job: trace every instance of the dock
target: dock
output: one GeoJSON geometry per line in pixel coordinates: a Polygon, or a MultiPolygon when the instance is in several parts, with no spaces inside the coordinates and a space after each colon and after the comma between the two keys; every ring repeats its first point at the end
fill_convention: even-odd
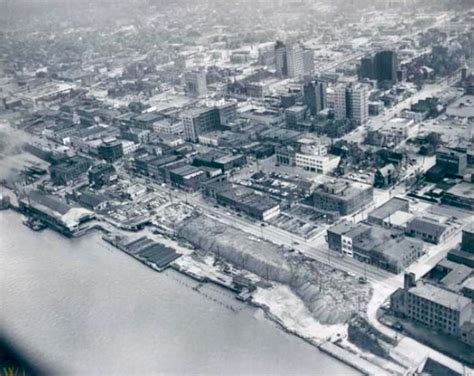
{"type": "Polygon", "coordinates": [[[115,234],[105,234],[102,238],[107,242],[155,270],[162,271],[166,269],[170,264],[182,255],[178,253],[175,250],[160,243],[154,241],[144,236],[137,239],[131,239],[127,236],[115,234]]]}

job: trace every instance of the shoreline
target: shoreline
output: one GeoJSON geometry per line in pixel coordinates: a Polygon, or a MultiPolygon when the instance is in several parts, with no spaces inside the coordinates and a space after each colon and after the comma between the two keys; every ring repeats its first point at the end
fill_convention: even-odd
{"type": "MultiPolygon", "coordinates": [[[[343,348],[338,346],[329,340],[322,340],[318,341],[308,337],[288,327],[283,320],[273,313],[270,307],[264,304],[256,302],[250,295],[240,298],[241,294],[229,285],[214,278],[209,278],[195,274],[191,271],[181,267],[177,266],[175,262],[170,263],[166,268],[161,268],[155,267],[149,262],[135,256],[101,236],[102,241],[121,251],[132,258],[156,272],[163,272],[170,268],[174,270],[183,276],[202,284],[212,284],[231,292],[236,300],[240,300],[250,306],[262,310],[266,319],[277,325],[278,328],[288,334],[296,337],[342,363],[365,375],[374,374],[374,367],[377,368],[376,374],[381,375],[385,370],[361,358],[354,359],[355,355],[343,348]]],[[[87,236],[94,231],[98,231],[105,235],[111,232],[99,224],[80,234],[81,237],[87,236]]],[[[205,295],[205,298],[218,303],[235,313],[235,309],[205,295]]],[[[22,214],[13,205],[9,208],[13,213],[22,214]]],[[[201,295],[200,289],[192,288],[201,295]]],[[[53,229],[50,230],[57,232],[53,229]]]]}

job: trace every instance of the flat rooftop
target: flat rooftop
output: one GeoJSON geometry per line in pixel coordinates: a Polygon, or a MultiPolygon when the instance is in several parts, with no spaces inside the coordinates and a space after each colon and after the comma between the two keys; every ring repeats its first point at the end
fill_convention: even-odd
{"type": "Polygon", "coordinates": [[[447,192],[454,195],[461,197],[472,199],[474,199],[474,184],[465,182],[460,182],[462,183],[457,184],[450,188],[447,192]]]}
{"type": "Polygon", "coordinates": [[[338,224],[337,224],[329,229],[332,233],[334,233],[350,237],[354,237],[359,235],[360,234],[365,232],[370,229],[370,226],[366,225],[362,223],[355,223],[347,221],[344,221],[338,224]]]}
{"type": "Polygon", "coordinates": [[[406,205],[409,205],[409,201],[398,197],[394,197],[381,206],[375,209],[369,213],[369,217],[376,219],[382,220],[395,213],[402,210],[406,205]]]}
{"type": "Polygon", "coordinates": [[[388,217],[389,223],[395,226],[402,226],[410,221],[414,218],[414,214],[409,213],[402,211],[396,211],[396,212],[392,214],[388,217]]]}
{"type": "Polygon", "coordinates": [[[451,116],[464,117],[474,117],[474,95],[465,95],[458,99],[447,107],[446,113],[451,116]]]}
{"type": "Polygon", "coordinates": [[[409,288],[409,292],[414,295],[427,300],[449,308],[453,310],[460,311],[466,307],[472,304],[470,299],[439,287],[437,287],[428,283],[420,283],[415,287],[409,288]]]}

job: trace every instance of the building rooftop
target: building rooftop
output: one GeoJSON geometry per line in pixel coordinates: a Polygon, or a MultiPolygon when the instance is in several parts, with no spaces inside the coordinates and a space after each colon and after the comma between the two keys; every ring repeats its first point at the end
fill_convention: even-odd
{"type": "Polygon", "coordinates": [[[395,240],[390,241],[385,244],[382,244],[381,251],[388,259],[399,262],[403,262],[405,255],[409,252],[414,249],[418,249],[421,251],[423,248],[423,242],[411,239],[403,238],[400,240],[395,240]]]}
{"type": "Polygon", "coordinates": [[[396,212],[388,216],[386,219],[391,225],[396,226],[403,226],[414,218],[414,214],[409,213],[402,211],[396,211],[396,212]]]}
{"type": "Polygon", "coordinates": [[[412,294],[451,309],[459,311],[472,304],[471,300],[465,297],[439,287],[433,285],[428,283],[422,283],[418,282],[420,283],[415,287],[410,288],[409,292],[412,294]]]}
{"type": "Polygon", "coordinates": [[[448,229],[448,225],[431,218],[427,217],[417,217],[411,221],[409,227],[415,229],[420,232],[430,234],[435,234],[438,236],[448,229]]]}
{"type": "Polygon", "coordinates": [[[171,172],[177,175],[179,175],[185,178],[189,178],[200,174],[204,174],[204,171],[193,166],[189,165],[185,165],[171,170],[171,172]]]}
{"type": "Polygon", "coordinates": [[[344,221],[338,224],[337,224],[329,229],[330,232],[337,234],[342,235],[353,238],[369,230],[370,230],[371,227],[362,223],[355,223],[347,221],[344,221]]]}
{"type": "Polygon", "coordinates": [[[150,112],[148,113],[144,113],[139,115],[135,117],[135,120],[141,122],[149,123],[157,121],[163,118],[163,116],[162,115],[157,113],[150,112]]]}
{"type": "Polygon", "coordinates": [[[465,182],[460,182],[462,183],[457,184],[450,188],[447,192],[450,194],[465,198],[474,199],[474,184],[465,182]]]}
{"type": "Polygon", "coordinates": [[[383,220],[396,212],[401,211],[407,205],[409,205],[409,201],[398,197],[394,197],[381,206],[375,209],[369,213],[369,217],[380,220],[383,220]]]}
{"type": "Polygon", "coordinates": [[[356,182],[343,181],[339,179],[334,181],[321,184],[315,191],[315,193],[321,193],[329,195],[338,196],[344,199],[350,199],[355,197],[362,191],[369,190],[373,188],[368,185],[356,182]]]}
{"type": "Polygon", "coordinates": [[[474,95],[465,95],[454,102],[448,106],[447,110],[447,114],[452,116],[463,117],[474,117],[474,95]]]}

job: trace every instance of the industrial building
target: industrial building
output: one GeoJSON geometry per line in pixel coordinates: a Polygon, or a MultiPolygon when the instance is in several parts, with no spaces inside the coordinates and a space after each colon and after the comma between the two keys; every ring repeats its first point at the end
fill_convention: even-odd
{"type": "Polygon", "coordinates": [[[86,209],[78,207],[71,206],[59,199],[46,193],[34,189],[33,191],[27,192],[19,198],[19,207],[21,211],[27,215],[39,220],[55,230],[67,236],[73,236],[79,233],[82,225],[94,218],[94,213],[86,209]]]}
{"type": "Polygon", "coordinates": [[[425,325],[425,326],[455,337],[460,336],[462,326],[470,321],[472,316],[472,300],[465,297],[445,289],[423,281],[416,283],[412,274],[405,275],[405,285],[403,289],[399,289],[391,296],[390,303],[391,308],[396,314],[410,319],[425,325]]]}

